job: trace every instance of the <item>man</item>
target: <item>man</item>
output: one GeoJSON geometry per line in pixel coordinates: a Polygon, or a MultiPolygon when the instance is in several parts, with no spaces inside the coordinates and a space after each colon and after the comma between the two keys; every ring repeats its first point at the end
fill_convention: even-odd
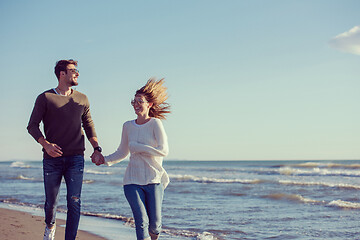
{"type": "Polygon", "coordinates": [[[67,188],[67,217],[65,235],[66,240],[71,240],[76,238],[80,216],[80,208],[81,202],[80,198],[83,178],[85,142],[84,137],[83,128],[89,141],[94,148],[92,159],[94,163],[102,162],[103,157],[101,153],[101,148],[98,144],[97,138],[93,122],[90,114],[89,103],[87,96],[71,88],[78,85],[79,72],[77,69],[77,61],[71,60],[61,60],[56,63],[55,70],[55,74],[58,79],[58,86],[44,92],[37,97],[27,128],[29,132],[36,141],[42,145],[43,149],[43,167],[45,194],[46,201],[44,207],[46,228],[45,226],[44,240],[54,239],[55,233],[55,218],[60,186],[63,175],[65,180],[67,188]],[[39,129],[39,125],[42,120],[43,124],[45,137],[39,129]]]}

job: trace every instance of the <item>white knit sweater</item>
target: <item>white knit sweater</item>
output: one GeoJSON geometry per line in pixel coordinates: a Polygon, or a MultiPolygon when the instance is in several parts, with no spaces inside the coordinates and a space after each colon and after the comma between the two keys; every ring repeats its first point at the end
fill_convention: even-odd
{"type": "Polygon", "coordinates": [[[145,185],[153,183],[162,183],[165,189],[169,182],[169,178],[164,168],[162,167],[163,157],[168,154],[168,146],[167,137],[161,120],[156,118],[152,118],[147,123],[140,125],[136,124],[135,120],[128,121],[123,124],[122,134],[120,146],[118,148],[115,152],[105,157],[105,164],[110,166],[123,160],[130,152],[130,160],[126,170],[123,182],[124,185],[132,184],[145,185]]]}

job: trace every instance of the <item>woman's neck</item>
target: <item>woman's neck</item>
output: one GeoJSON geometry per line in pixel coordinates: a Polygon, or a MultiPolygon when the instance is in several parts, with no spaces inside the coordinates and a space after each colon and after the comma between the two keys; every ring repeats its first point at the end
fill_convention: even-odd
{"type": "Polygon", "coordinates": [[[136,120],[136,124],[141,125],[147,123],[149,120],[150,122],[151,116],[150,118],[147,114],[147,116],[138,116],[136,120]]]}

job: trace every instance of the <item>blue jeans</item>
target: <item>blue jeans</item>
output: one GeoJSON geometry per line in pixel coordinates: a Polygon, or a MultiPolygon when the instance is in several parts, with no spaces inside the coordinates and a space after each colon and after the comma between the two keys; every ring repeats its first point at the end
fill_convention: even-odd
{"type": "Polygon", "coordinates": [[[81,155],[75,155],[77,156],[61,157],[50,159],[43,159],[43,169],[45,193],[46,200],[44,205],[45,215],[45,222],[50,227],[55,224],[56,210],[58,202],[60,185],[61,185],[62,177],[64,176],[67,189],[67,214],[65,236],[65,240],[72,240],[76,238],[80,217],[80,211],[81,201],[80,199],[82,186],[84,165],[84,157],[81,155]]]}
{"type": "Polygon", "coordinates": [[[141,240],[145,239],[149,237],[149,232],[153,234],[160,234],[162,226],[161,217],[161,212],[164,190],[162,184],[155,184],[141,185],[132,184],[124,186],[124,192],[132,210],[135,222],[137,239],[141,240]]]}

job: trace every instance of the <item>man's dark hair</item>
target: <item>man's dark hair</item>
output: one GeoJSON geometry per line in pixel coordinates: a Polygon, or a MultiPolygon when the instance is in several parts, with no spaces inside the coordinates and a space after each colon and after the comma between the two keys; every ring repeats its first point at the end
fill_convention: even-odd
{"type": "Polygon", "coordinates": [[[67,60],[60,60],[56,62],[55,70],[55,74],[58,79],[59,79],[60,75],[61,70],[62,71],[66,71],[69,64],[73,64],[73,65],[77,66],[77,61],[73,60],[74,59],[71,59],[67,60]]]}

